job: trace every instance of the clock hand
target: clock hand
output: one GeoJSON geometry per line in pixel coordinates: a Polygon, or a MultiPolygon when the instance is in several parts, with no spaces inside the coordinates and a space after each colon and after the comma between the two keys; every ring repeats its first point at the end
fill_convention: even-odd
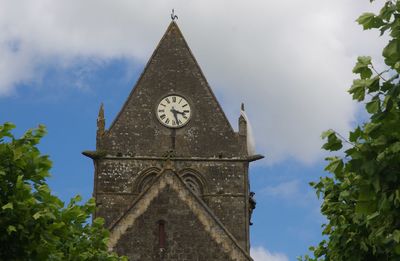
{"type": "Polygon", "coordinates": [[[187,119],[186,112],[184,111],[177,111],[175,112],[181,114],[184,119],[187,119]]]}
{"type": "Polygon", "coordinates": [[[174,117],[176,121],[176,124],[179,125],[179,121],[177,116],[177,112],[176,114],[175,112],[174,117]]]}
{"type": "Polygon", "coordinates": [[[170,110],[173,114],[176,121],[176,124],[179,125],[179,121],[177,115],[178,111],[175,110],[173,106],[171,110],[170,110]]]}

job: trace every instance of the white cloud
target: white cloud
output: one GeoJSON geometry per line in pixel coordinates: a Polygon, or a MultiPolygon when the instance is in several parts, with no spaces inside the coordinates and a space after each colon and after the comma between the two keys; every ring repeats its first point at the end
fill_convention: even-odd
{"type": "Polygon", "coordinates": [[[310,207],[316,211],[320,217],[319,211],[320,207],[320,202],[318,201],[314,190],[312,190],[308,183],[302,182],[299,180],[295,179],[282,182],[278,184],[265,187],[261,191],[257,193],[262,197],[273,197],[278,199],[279,201],[288,203],[303,207],[310,207]]]}
{"type": "Polygon", "coordinates": [[[297,180],[291,180],[289,181],[280,183],[280,184],[273,186],[269,186],[263,189],[262,194],[264,193],[269,196],[279,197],[285,199],[291,199],[296,198],[301,194],[302,194],[300,190],[300,182],[297,180]]]}
{"type": "Polygon", "coordinates": [[[258,246],[258,247],[251,248],[251,255],[254,260],[255,261],[287,261],[289,260],[287,256],[285,254],[279,253],[273,253],[262,247],[258,246]]]}
{"type": "Polygon", "coordinates": [[[350,85],[352,77],[351,70],[356,56],[362,54],[378,54],[382,44],[373,40],[376,34],[362,33],[360,27],[353,22],[362,11],[368,10],[368,3],[349,3],[345,0],[288,0],[284,1],[258,0],[247,2],[236,0],[214,1],[210,0],[198,1],[170,0],[166,1],[93,0],[81,1],[77,0],[63,1],[41,0],[0,0],[0,96],[14,92],[17,84],[40,80],[42,69],[47,65],[66,67],[83,57],[107,60],[122,57],[145,63],[169,23],[170,8],[175,8],[179,17],[178,22],[213,89],[218,93],[228,117],[236,124],[241,100],[245,102],[247,113],[253,125],[259,152],[267,154],[269,163],[291,157],[310,164],[320,156],[321,141],[319,136],[322,131],[329,128],[345,133],[354,117],[355,107],[346,91],[350,85]]]}

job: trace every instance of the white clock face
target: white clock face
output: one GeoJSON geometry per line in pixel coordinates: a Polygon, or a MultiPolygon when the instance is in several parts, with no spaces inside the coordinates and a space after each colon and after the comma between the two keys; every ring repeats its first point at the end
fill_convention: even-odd
{"type": "Polygon", "coordinates": [[[158,120],[164,125],[171,128],[179,128],[187,124],[190,118],[191,114],[191,109],[189,104],[186,99],[181,96],[177,95],[168,95],[161,100],[158,105],[156,113],[158,120]]]}

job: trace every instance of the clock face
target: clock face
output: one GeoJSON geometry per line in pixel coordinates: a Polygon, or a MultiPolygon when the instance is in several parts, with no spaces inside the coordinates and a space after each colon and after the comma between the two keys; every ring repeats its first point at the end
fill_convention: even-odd
{"type": "Polygon", "coordinates": [[[159,121],[164,125],[171,128],[179,128],[187,124],[190,118],[191,114],[191,109],[189,104],[186,99],[179,95],[168,95],[161,100],[158,104],[156,114],[159,121]]]}

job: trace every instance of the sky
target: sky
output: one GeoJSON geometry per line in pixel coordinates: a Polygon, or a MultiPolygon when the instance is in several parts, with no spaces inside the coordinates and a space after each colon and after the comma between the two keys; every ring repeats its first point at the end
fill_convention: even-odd
{"type": "Polygon", "coordinates": [[[191,1],[175,0],[157,1],[107,0],[65,1],[37,0],[0,0],[0,122],[11,121],[17,125],[16,134],[21,135],[24,131],[41,123],[47,126],[48,134],[40,145],[42,152],[49,155],[53,161],[52,176],[49,180],[52,191],[66,201],[77,193],[90,199],[93,186],[93,166],[91,160],[81,155],[82,151],[95,149],[96,118],[101,101],[105,107],[106,127],[112,121],[120,109],[170,22],[171,8],[178,16],[177,22],[206,77],[235,130],[240,112],[240,104],[244,101],[247,115],[252,125],[257,152],[267,157],[251,165],[251,189],[256,192],[257,204],[251,230],[252,255],[256,261],[277,261],[296,260],[297,256],[307,254],[308,247],[317,244],[322,239],[320,226],[325,221],[319,212],[320,203],[308,183],[328,174],[323,171],[327,154],[321,150],[321,132],[331,128],[346,136],[351,128],[363,121],[364,116],[347,92],[354,77],[351,72],[358,55],[371,55],[378,69],[381,64],[380,51],[386,42],[375,32],[364,32],[354,21],[361,13],[378,9],[368,1],[328,0],[290,0],[282,1],[260,0],[243,1],[235,0],[216,0],[191,1]]]}

